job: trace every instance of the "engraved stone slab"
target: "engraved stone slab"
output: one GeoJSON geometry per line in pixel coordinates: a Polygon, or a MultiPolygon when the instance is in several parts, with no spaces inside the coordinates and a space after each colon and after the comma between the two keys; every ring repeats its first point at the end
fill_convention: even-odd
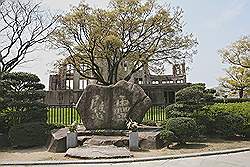
{"type": "Polygon", "coordinates": [[[127,147],[128,145],[128,137],[124,136],[91,136],[93,137],[85,142],[84,143],[84,144],[91,145],[96,145],[100,146],[107,145],[113,145],[119,147],[127,147]]]}
{"type": "Polygon", "coordinates": [[[67,150],[65,157],[66,156],[84,159],[100,159],[117,158],[127,158],[132,157],[132,155],[125,147],[107,146],[85,146],[83,147],[71,148],[67,150]]]}
{"type": "Polygon", "coordinates": [[[69,131],[68,128],[60,128],[62,129],[58,129],[52,130],[52,131],[49,138],[49,142],[47,148],[48,146],[48,151],[51,152],[59,153],[60,152],[66,152],[66,140],[67,132],[69,131]]]}
{"type": "Polygon", "coordinates": [[[89,130],[100,129],[126,129],[126,119],[130,118],[134,121],[141,123],[147,110],[148,110],[151,105],[151,101],[140,86],[126,81],[120,81],[114,85],[108,86],[92,85],[88,85],[84,91],[77,104],[77,109],[79,110],[81,118],[85,127],[89,130]]]}

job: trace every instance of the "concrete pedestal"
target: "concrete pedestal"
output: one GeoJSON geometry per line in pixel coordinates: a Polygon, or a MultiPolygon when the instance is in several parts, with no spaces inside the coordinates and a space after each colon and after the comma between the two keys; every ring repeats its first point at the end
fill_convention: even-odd
{"type": "Polygon", "coordinates": [[[67,133],[66,146],[67,150],[68,148],[72,148],[77,147],[78,143],[77,145],[77,132],[69,132],[67,133]]]}
{"type": "Polygon", "coordinates": [[[129,150],[133,151],[137,151],[139,148],[139,137],[138,132],[131,132],[129,135],[129,150]]]}

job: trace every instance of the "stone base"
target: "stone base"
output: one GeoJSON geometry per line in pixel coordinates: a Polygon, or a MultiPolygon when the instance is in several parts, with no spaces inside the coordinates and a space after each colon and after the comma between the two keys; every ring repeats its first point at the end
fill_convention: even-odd
{"type": "Polygon", "coordinates": [[[128,147],[128,137],[124,136],[93,136],[93,137],[85,142],[84,143],[84,144],[93,145],[101,146],[108,145],[113,145],[119,147],[128,147]]]}
{"type": "Polygon", "coordinates": [[[164,142],[160,137],[160,131],[158,132],[139,132],[139,135],[140,141],[139,145],[141,149],[158,149],[163,148],[164,144],[164,142]]]}
{"type": "Polygon", "coordinates": [[[129,150],[132,151],[138,151],[139,149],[139,137],[138,132],[131,132],[129,135],[129,150]]]}
{"type": "Polygon", "coordinates": [[[69,148],[73,148],[77,147],[78,143],[77,134],[77,132],[67,132],[66,143],[66,148],[68,149],[69,148]]]}
{"type": "Polygon", "coordinates": [[[61,128],[63,129],[56,130],[52,130],[51,134],[49,138],[47,147],[49,152],[56,152],[54,153],[66,152],[66,135],[67,137],[68,128],[61,128]]]}
{"type": "Polygon", "coordinates": [[[129,158],[133,156],[127,149],[123,147],[107,146],[84,146],[86,147],[82,147],[72,148],[68,149],[65,156],[84,159],[103,159],[120,158],[129,158]]]}
{"type": "Polygon", "coordinates": [[[78,135],[79,136],[91,136],[95,135],[104,136],[128,136],[129,132],[129,130],[110,130],[106,129],[100,130],[85,130],[77,129],[78,135]]]}
{"type": "Polygon", "coordinates": [[[79,146],[83,145],[84,141],[85,143],[86,141],[91,139],[93,137],[91,136],[78,136],[77,138],[78,142],[78,146],[79,146]]]}

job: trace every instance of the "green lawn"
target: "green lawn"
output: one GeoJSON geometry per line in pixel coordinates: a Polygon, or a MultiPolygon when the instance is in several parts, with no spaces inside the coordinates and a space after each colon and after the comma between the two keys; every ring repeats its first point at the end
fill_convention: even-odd
{"type": "MultiPolygon", "coordinates": [[[[55,108],[50,107],[48,112],[47,115],[47,122],[50,124],[60,124],[67,125],[65,126],[72,124],[75,120],[78,124],[79,123],[81,122],[80,117],[76,109],[74,108],[65,108],[53,107],[55,108]]],[[[150,108],[145,115],[144,120],[150,120],[157,121],[161,121],[166,119],[166,115],[164,111],[164,107],[154,106],[150,108]]]]}
{"type": "Polygon", "coordinates": [[[50,108],[47,114],[47,122],[50,124],[60,124],[67,125],[65,126],[72,124],[75,120],[78,124],[79,123],[81,122],[80,117],[76,109],[72,108],[50,108]]]}
{"type": "Polygon", "coordinates": [[[158,106],[154,106],[150,108],[145,115],[144,120],[152,120],[158,122],[158,121],[162,121],[167,119],[167,115],[165,111],[164,110],[165,107],[158,106]]]}

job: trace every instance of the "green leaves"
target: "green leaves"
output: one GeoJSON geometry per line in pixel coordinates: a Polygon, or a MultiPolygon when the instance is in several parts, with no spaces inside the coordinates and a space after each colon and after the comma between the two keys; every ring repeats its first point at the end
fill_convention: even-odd
{"type": "MultiPolygon", "coordinates": [[[[199,135],[198,132],[198,128],[196,123],[194,119],[186,117],[179,117],[175,118],[171,118],[167,120],[163,126],[163,135],[167,131],[173,132],[174,136],[176,137],[176,141],[181,144],[185,144],[185,142],[192,141],[192,139],[194,139],[199,135]]],[[[170,133],[168,133],[164,135],[168,136],[172,136],[172,134],[170,133]]]]}
{"type": "Polygon", "coordinates": [[[229,89],[230,92],[231,90],[231,93],[235,92],[235,91],[239,93],[239,97],[241,98],[245,95],[247,96],[250,92],[250,69],[238,66],[233,66],[226,70],[227,74],[227,76],[226,77],[222,77],[219,79],[220,83],[224,88],[229,89]]]}
{"type": "Polygon", "coordinates": [[[79,64],[84,64],[89,68],[85,72],[78,70],[83,77],[89,79],[95,79],[100,83],[107,85],[115,83],[121,79],[129,80],[133,74],[148,64],[154,72],[162,73],[164,70],[164,64],[189,58],[195,53],[195,48],[197,44],[197,40],[190,34],[183,33],[183,24],[182,19],[183,11],[178,8],[171,8],[168,6],[163,6],[159,5],[153,0],[141,1],[143,0],[111,0],[108,9],[92,9],[86,3],[81,3],[78,7],[74,7],[69,13],[61,17],[58,28],[51,39],[53,44],[57,48],[63,49],[64,53],[68,56],[67,61],[74,65],[77,70],[79,64]],[[121,66],[126,62],[127,66],[127,71],[121,66]],[[143,65],[138,67],[138,63],[143,65]]]}
{"type": "Polygon", "coordinates": [[[234,65],[239,66],[245,68],[250,68],[250,36],[244,36],[238,40],[234,42],[230,45],[227,47],[223,49],[219,50],[219,54],[220,54],[224,61],[230,64],[236,66],[234,65]]]}
{"type": "Polygon", "coordinates": [[[214,98],[214,96],[215,90],[211,89],[206,89],[205,84],[200,83],[198,84],[193,84],[192,86],[185,88],[181,90],[176,93],[176,100],[178,103],[191,104],[198,104],[211,102],[214,98]]]}
{"type": "Polygon", "coordinates": [[[36,121],[40,121],[45,122],[46,120],[47,109],[45,104],[41,103],[41,100],[45,97],[45,93],[43,90],[45,86],[40,83],[40,79],[36,75],[28,73],[20,72],[16,72],[12,73],[7,73],[2,75],[0,81],[0,111],[5,114],[5,122],[7,122],[7,125],[10,126],[25,122],[36,121]]]}
{"type": "Polygon", "coordinates": [[[240,98],[241,98],[250,94],[250,36],[245,36],[234,42],[229,46],[223,49],[219,50],[219,53],[223,59],[223,61],[229,63],[231,66],[226,71],[226,77],[223,77],[219,79],[220,83],[225,89],[225,90],[229,92],[229,94],[233,94],[236,92],[238,93],[240,98]]]}

